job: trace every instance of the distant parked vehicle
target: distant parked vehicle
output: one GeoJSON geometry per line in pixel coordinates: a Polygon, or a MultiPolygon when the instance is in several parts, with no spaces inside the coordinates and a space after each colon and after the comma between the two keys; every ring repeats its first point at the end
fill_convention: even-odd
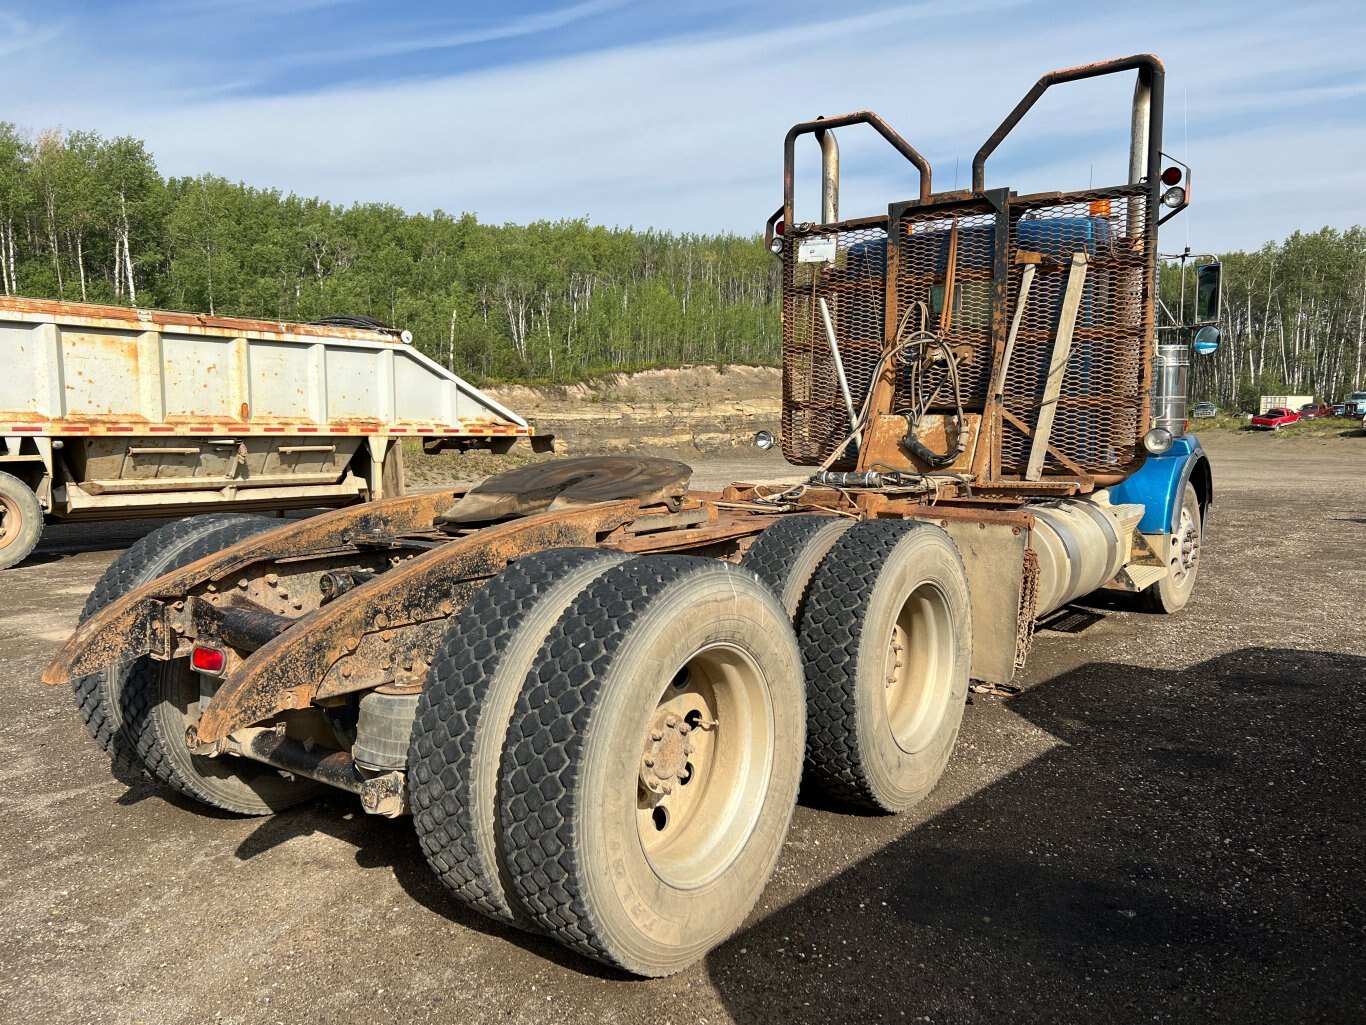
{"type": "Polygon", "coordinates": [[[1357,391],[1352,393],[1343,401],[1346,408],[1346,414],[1366,417],[1366,391],[1357,391]]]}
{"type": "Polygon", "coordinates": [[[1345,403],[1341,403],[1333,405],[1333,415],[1337,417],[1342,417],[1347,415],[1347,411],[1345,403]]]}
{"type": "Polygon", "coordinates": [[[1301,418],[1299,413],[1291,409],[1283,407],[1273,407],[1250,419],[1250,425],[1255,428],[1269,430],[1278,430],[1287,425],[1295,423],[1301,418]]]}
{"type": "Polygon", "coordinates": [[[1216,416],[1218,412],[1218,407],[1212,402],[1205,401],[1197,403],[1192,407],[1189,414],[1190,418],[1195,419],[1212,418],[1216,416]]]}
{"type": "Polygon", "coordinates": [[[1331,416],[1333,415],[1333,407],[1325,403],[1318,402],[1305,404],[1298,410],[1301,419],[1314,419],[1331,416]]]}

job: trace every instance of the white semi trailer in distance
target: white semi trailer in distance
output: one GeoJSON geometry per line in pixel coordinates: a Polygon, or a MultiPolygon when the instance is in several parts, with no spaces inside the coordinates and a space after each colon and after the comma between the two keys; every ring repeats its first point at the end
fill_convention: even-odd
{"type": "Polygon", "coordinates": [[[0,569],[15,565],[32,551],[46,522],[342,505],[403,494],[402,438],[422,438],[428,448],[507,450],[520,436],[541,447],[549,442],[519,416],[416,350],[408,333],[354,321],[296,324],[8,297],[0,298],[0,569]]]}

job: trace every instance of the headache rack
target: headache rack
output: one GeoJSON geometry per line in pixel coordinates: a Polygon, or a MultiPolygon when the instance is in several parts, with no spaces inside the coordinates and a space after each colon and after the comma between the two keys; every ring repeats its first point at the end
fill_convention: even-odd
{"type": "Polygon", "coordinates": [[[935,193],[929,163],[874,113],[862,112],[798,124],[786,135],[784,204],[769,221],[766,239],[783,264],[783,452],[790,462],[839,470],[887,468],[954,472],[983,490],[1066,494],[1115,483],[1136,471],[1146,457],[1141,438],[1149,430],[1158,230],[1162,184],[1161,132],[1163,68],[1156,56],[1139,55],[1044,75],[976,154],[971,189],[935,193]],[[986,159],[1043,93],[1054,84],[1135,70],[1129,181],[1109,187],[1025,195],[986,186],[986,159]],[[885,216],[839,219],[839,157],[832,130],[857,123],[872,126],[919,172],[919,195],[889,205],[885,216]],[[817,136],[823,155],[822,221],[794,224],[794,143],[806,134],[817,136]]]}

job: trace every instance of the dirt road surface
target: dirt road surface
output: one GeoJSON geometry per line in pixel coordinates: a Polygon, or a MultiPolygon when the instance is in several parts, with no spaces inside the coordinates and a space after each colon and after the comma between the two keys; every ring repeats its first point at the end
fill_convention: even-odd
{"type": "MultiPolygon", "coordinates": [[[[1366,439],[1288,439],[1217,434],[1207,442],[1215,463],[1216,507],[1195,599],[1181,616],[1139,614],[1122,601],[1089,600],[1039,636],[1018,697],[974,699],[945,779],[922,808],[896,818],[845,813],[804,796],[776,875],[744,930],[691,971],[657,982],[624,979],[538,939],[489,924],[449,899],[427,867],[408,822],[369,818],[344,794],[268,820],[215,815],[148,783],[117,779],[79,724],[69,695],[36,682],[102,570],[153,522],[50,530],[37,557],[0,577],[0,1020],[7,1023],[338,1022],[902,1022],[1359,1021],[1366,996],[1366,827],[1359,772],[1366,726],[1366,439]]],[[[700,466],[699,486],[786,470],[769,456],[700,466]]]]}

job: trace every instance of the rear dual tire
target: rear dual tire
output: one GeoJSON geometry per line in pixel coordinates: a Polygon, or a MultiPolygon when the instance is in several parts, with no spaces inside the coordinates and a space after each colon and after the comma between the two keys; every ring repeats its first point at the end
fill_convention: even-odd
{"type": "MultiPolygon", "coordinates": [[[[509,916],[488,905],[488,891],[499,888],[514,921],[545,932],[586,956],[640,975],[663,976],[695,962],[739,927],[771,874],[791,819],[800,778],[804,733],[804,705],[796,640],[784,609],[751,572],[712,560],[662,555],[612,564],[579,590],[543,636],[540,616],[529,616],[524,627],[535,652],[510,709],[496,782],[495,876],[488,863],[489,845],[459,841],[449,824],[486,815],[487,786],[472,809],[466,796],[447,809],[442,780],[454,784],[462,747],[479,750],[478,721],[456,711],[469,703],[450,696],[511,687],[507,681],[462,684],[432,703],[414,733],[415,823],[430,862],[458,898],[504,921],[509,916]],[[463,733],[465,741],[432,744],[427,738],[463,733]]],[[[485,744],[497,735],[498,710],[494,707],[485,744]]],[[[515,581],[516,565],[488,586],[515,581]]]]}
{"type": "MultiPolygon", "coordinates": [[[[200,717],[200,678],[183,659],[164,662],[145,657],[76,680],[72,686],[87,729],[118,767],[132,768],[201,803],[240,815],[263,815],[277,812],[313,797],[323,789],[323,784],[282,774],[274,768],[244,759],[211,759],[191,754],[185,742],[186,730],[200,717]]],[[[90,596],[82,619],[144,583],[277,526],[275,521],[259,517],[232,514],[176,521],[143,538],[111,566],[90,596]]]]}
{"type": "Polygon", "coordinates": [[[808,709],[807,778],[832,795],[856,807],[889,812],[903,811],[926,797],[939,780],[952,753],[962,718],[969,684],[972,626],[968,582],[961,558],[948,533],[933,525],[899,519],[857,523],[842,534],[821,563],[810,585],[798,633],[805,672],[808,709]]]}
{"type": "MultiPolygon", "coordinates": [[[[251,524],[259,531],[273,524],[261,517],[243,514],[218,514],[183,519],[164,525],[140,539],[111,563],[90,593],[78,621],[82,623],[109,604],[142,585],[186,565],[212,550],[219,550],[251,524]]],[[[86,731],[110,759],[117,772],[147,774],[124,725],[122,690],[136,667],[151,660],[145,656],[133,662],[112,666],[73,680],[73,696],[86,731]]]]}

